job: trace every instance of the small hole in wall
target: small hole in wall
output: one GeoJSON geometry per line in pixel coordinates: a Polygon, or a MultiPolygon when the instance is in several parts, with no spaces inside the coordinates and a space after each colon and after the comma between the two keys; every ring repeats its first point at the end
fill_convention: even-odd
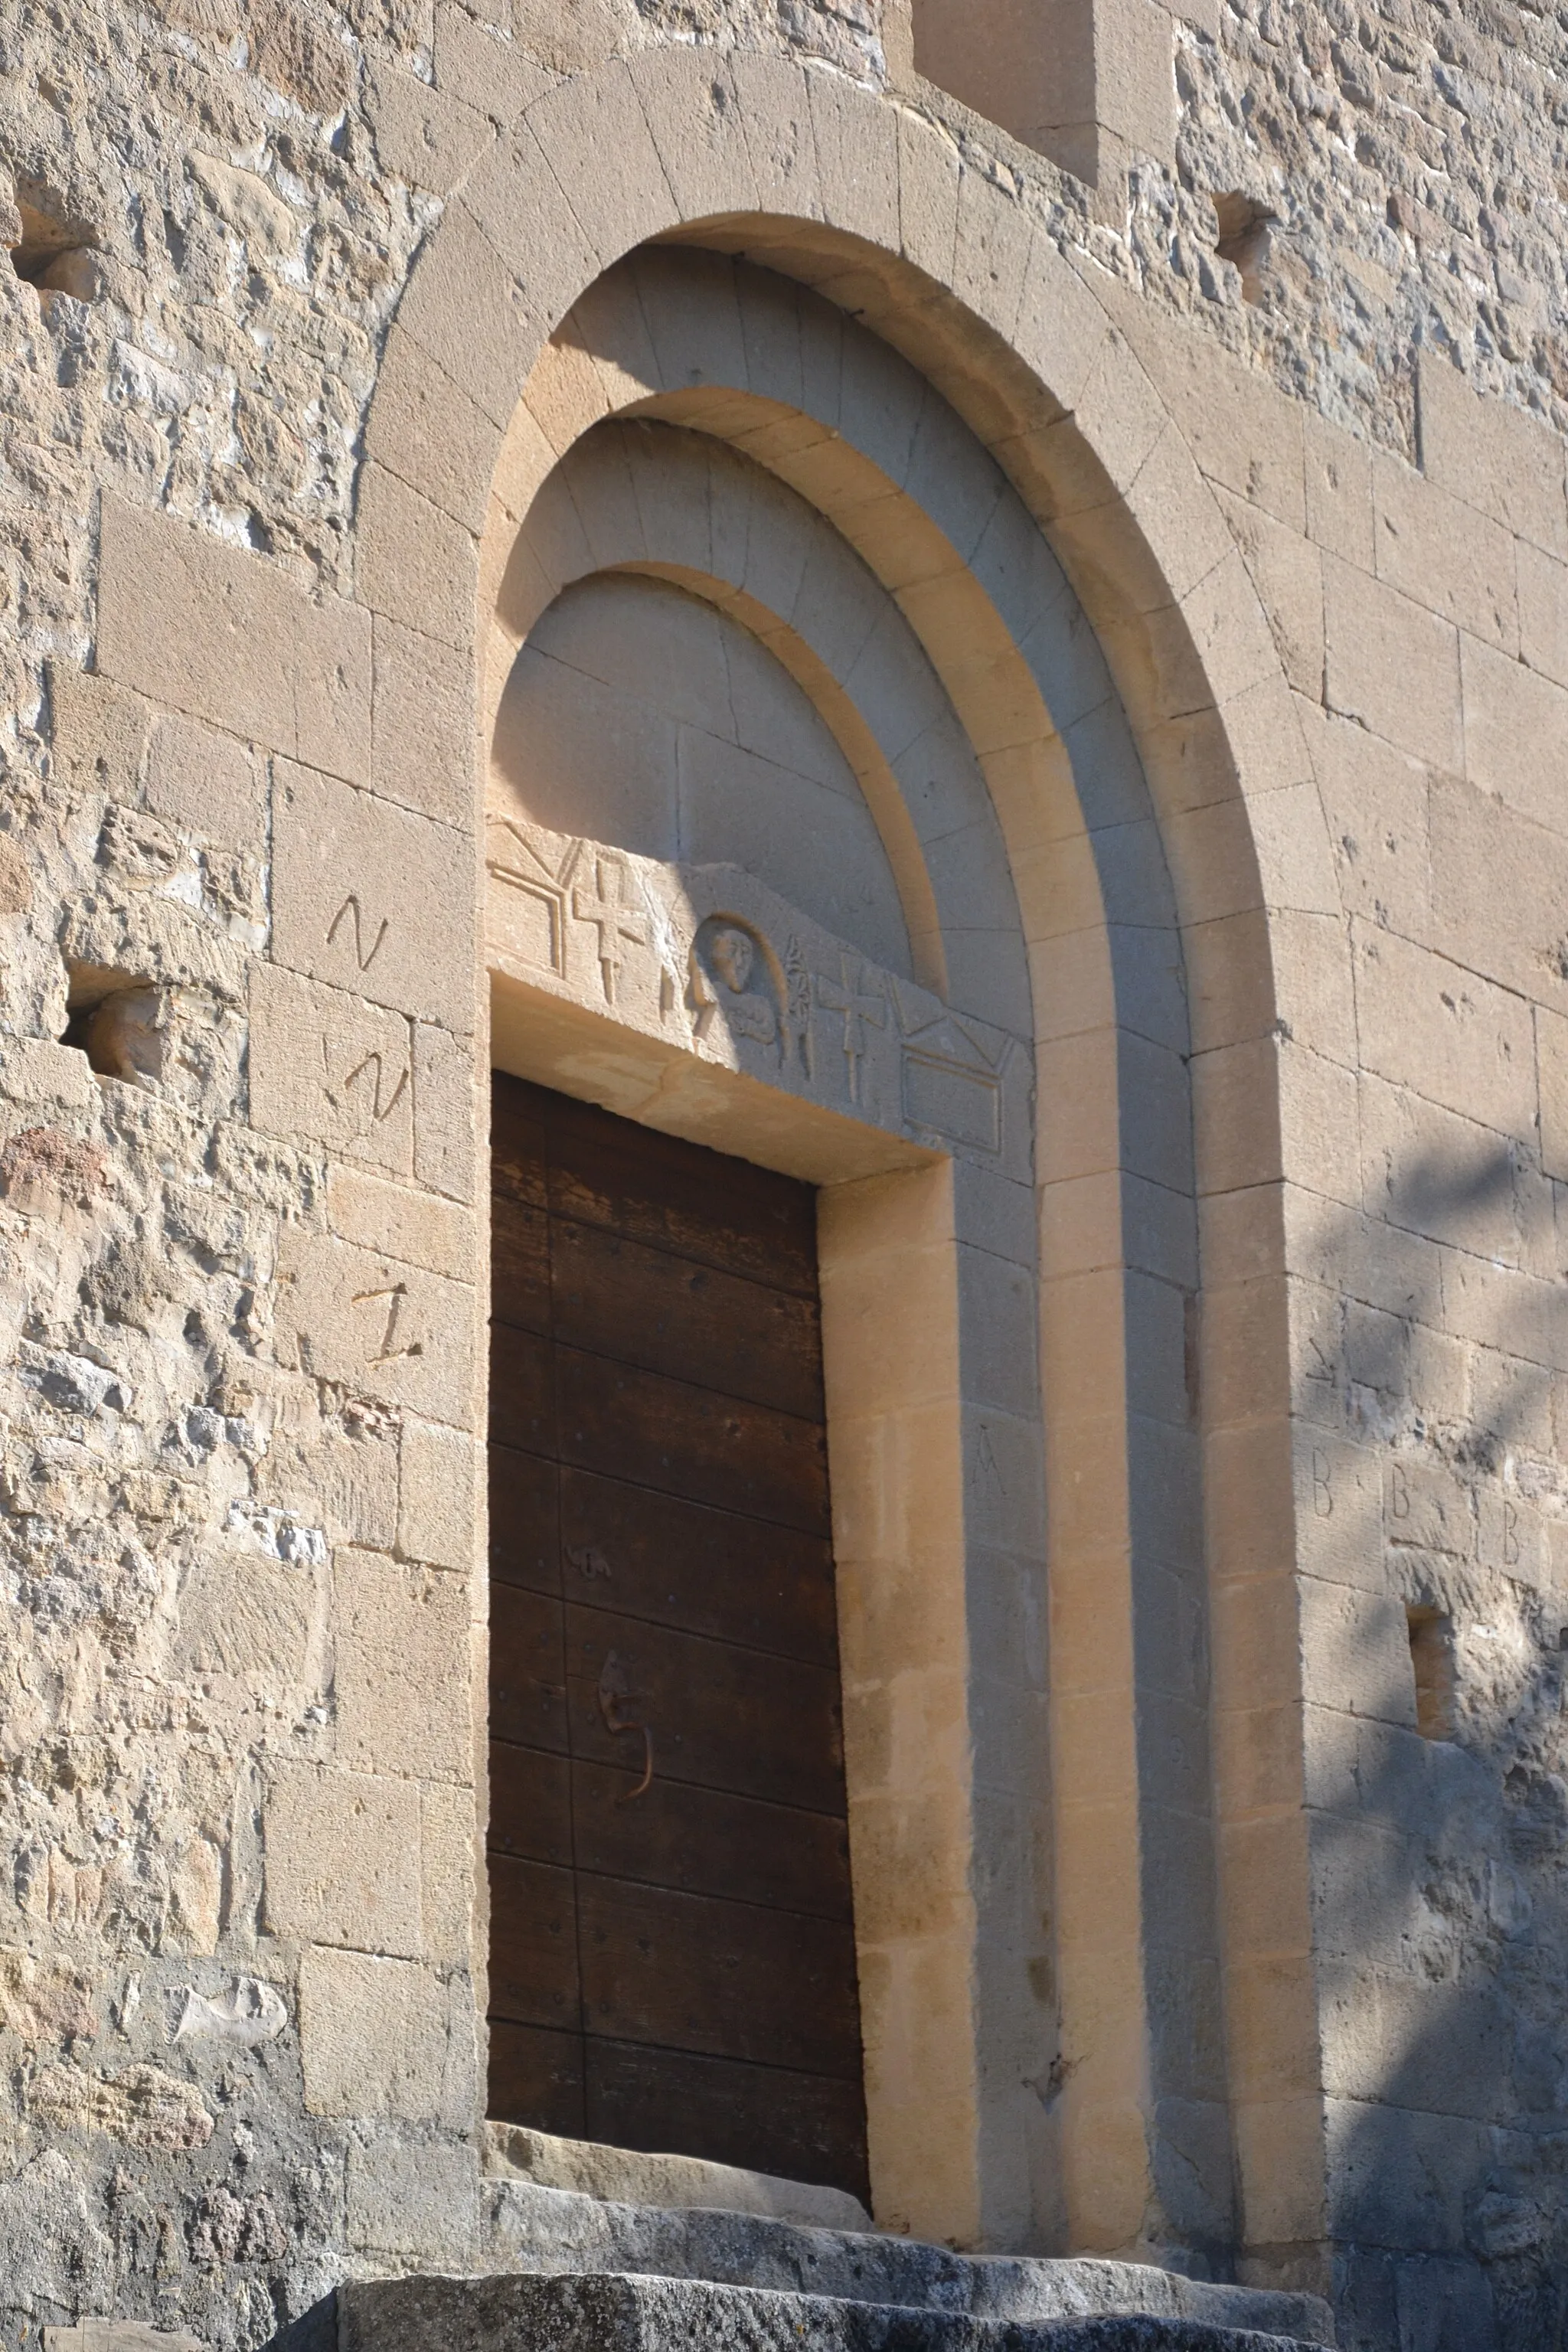
{"type": "Polygon", "coordinates": [[[1449,1615],[1431,1604],[1407,1607],[1407,1630],[1415,1685],[1417,1727],[1424,1738],[1436,1740],[1452,1739],[1455,1727],[1455,1680],[1453,1623],[1449,1615]]]}
{"type": "Polygon", "coordinates": [[[1251,304],[1263,299],[1263,272],[1270,252],[1272,225],[1278,216],[1259,201],[1235,191],[1213,196],[1219,230],[1216,250],[1220,257],[1236,267],[1240,276],[1243,299],[1251,304]]]}
{"type": "MultiPolygon", "coordinates": [[[[20,179],[15,184],[15,204],[21,234],[15,237],[16,221],[12,224],[11,259],[16,274],[45,294],[62,293],[83,302],[96,300],[103,290],[97,235],[89,223],[72,216],[38,184],[20,179]]],[[[0,219],[6,209],[0,192],[0,219]]]]}
{"type": "Polygon", "coordinates": [[[164,1052],[164,1011],[163,992],[144,977],[93,965],[68,965],[68,1021],[58,1042],[84,1054],[96,1075],[143,1086],[163,1076],[164,1052]]]}

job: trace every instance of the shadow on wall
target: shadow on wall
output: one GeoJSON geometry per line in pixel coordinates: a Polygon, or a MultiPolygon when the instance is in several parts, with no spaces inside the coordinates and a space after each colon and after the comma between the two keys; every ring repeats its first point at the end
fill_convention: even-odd
{"type": "Polygon", "coordinates": [[[1440,1154],[1420,1158],[1389,1186],[1384,1220],[1354,1220],[1349,1247],[1319,1253],[1351,1268],[1334,1305],[1340,1328],[1317,1332],[1304,1411],[1317,1433],[1299,1497],[1313,1874],[1341,2344],[1355,2352],[1545,2352],[1568,2341],[1568,1468],[1558,1439],[1568,1415],[1568,1307],[1554,1239],[1552,1187],[1503,1148],[1460,1178],[1440,1154]],[[1501,1224],[1550,1281],[1469,1253],[1501,1224]]]}

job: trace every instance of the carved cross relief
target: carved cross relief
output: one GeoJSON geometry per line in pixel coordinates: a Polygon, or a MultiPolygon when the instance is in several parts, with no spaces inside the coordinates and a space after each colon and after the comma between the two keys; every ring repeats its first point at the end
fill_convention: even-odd
{"type": "Polygon", "coordinates": [[[921,1141],[994,1155],[1004,1149],[1004,1102],[1010,1089],[1027,1083],[1016,1039],[951,1010],[919,984],[885,971],[739,867],[668,866],[606,845],[570,839],[499,812],[489,822],[492,950],[504,971],[642,1034],[921,1141]]]}

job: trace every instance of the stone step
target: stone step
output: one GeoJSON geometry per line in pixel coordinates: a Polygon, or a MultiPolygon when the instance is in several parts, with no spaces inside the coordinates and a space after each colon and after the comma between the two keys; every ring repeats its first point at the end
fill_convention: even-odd
{"type": "Polygon", "coordinates": [[[526,2180],[486,2179],[482,2260],[501,2272],[541,2274],[618,2273],[765,2290],[832,2302],[1028,2326],[1108,2314],[1138,2315],[1331,2345],[1335,2341],[1329,2306],[1316,2296],[1202,2282],[1155,2266],[1095,2259],[962,2255],[943,2247],[876,2231],[826,2230],[732,2210],[660,2209],[541,2187],[526,2180]]]}
{"type": "Polygon", "coordinates": [[[335,2291],[337,2352],[1300,2352],[1300,2339],[1234,2329],[1205,2319],[1147,2313],[1096,2314],[1031,2321],[978,2317],[967,2312],[847,2300],[690,2280],[624,2275],[510,2275],[458,2279],[430,2277],[343,2284],[335,2291]]]}

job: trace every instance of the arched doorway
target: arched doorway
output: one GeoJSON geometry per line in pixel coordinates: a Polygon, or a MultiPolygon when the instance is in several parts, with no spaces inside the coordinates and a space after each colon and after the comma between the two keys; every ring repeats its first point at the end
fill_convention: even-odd
{"type": "MultiPolygon", "coordinates": [[[[982,766],[1026,934],[1039,1111],[1026,1229],[1045,1375],[1032,1488],[997,1448],[1027,1416],[971,1410],[955,1378],[934,1408],[953,1442],[933,1450],[909,1396],[877,1390],[887,1335],[856,1370],[846,1431],[908,1454],[926,1533],[967,1564],[965,1512],[984,1513],[992,1471],[1050,1556],[1049,1708],[1024,1709],[1050,1769],[1020,1789],[1018,1716],[976,1670],[978,1581],[967,1580],[947,1630],[962,1769],[930,1774],[948,1885],[904,1915],[938,1932],[922,1950],[860,1963],[888,2032],[867,2031],[878,2213],[970,2243],[1071,2245],[1202,2260],[1229,2231],[1230,2136],[1258,2260],[1315,2234],[1310,2184],[1321,2123],[1268,1987],[1281,1954],[1305,1949],[1297,1818],[1263,1824],[1285,1906],[1244,1867],[1226,1877],[1220,1943],[1210,1792],[1237,1855],[1256,1835],[1246,1755],[1232,1743],[1208,1779],[1205,1576],[1244,1552],[1262,1510],[1289,1507],[1279,1237],[1233,1254],[1195,1316],[1194,1192],[1271,1181],[1280,1160],[1268,942],[1246,792],[1282,782],[1278,659],[1218,516],[1158,397],[1084,282],[1013,203],[927,126],[826,79],[766,59],[658,57],[551,92],[463,190],[402,308],[372,421],[363,507],[362,593],[385,623],[392,677],[400,628],[457,650],[451,674],[467,681],[477,585],[484,741],[522,637],[500,588],[521,521],[554,463],[598,420],[638,407],[747,448],[831,521],[910,619],[982,766]],[[737,251],[874,327],[956,431],[898,442],[899,401],[840,399],[833,367],[750,333],[741,297],[717,281],[737,251]],[[632,316],[618,337],[574,330],[570,307],[646,236],[683,240],[711,281],[684,335],[632,316]],[[1190,1371],[1200,1361],[1225,1370],[1215,1427],[1200,1431],[1190,1371]],[[1189,1087],[1188,992],[1205,1008],[1199,1087],[1189,1087]],[[437,396],[454,422],[437,450],[421,425],[437,396]],[[1041,2066],[1038,2014],[1059,2018],[1060,2049],[1041,2066]],[[1054,1864],[1021,1902],[1014,1860],[1054,1864]],[[975,462],[1006,495],[969,506],[975,462]],[[453,335],[462,339],[468,405],[451,393],[453,335]]],[[[913,1167],[864,1154],[866,1122],[825,1118],[804,1094],[696,1064],[632,1021],[586,1032],[533,948],[525,1021],[506,955],[493,955],[496,1061],[645,1119],[679,1125],[822,1186],[828,1405],[835,1419],[835,1272],[885,1248],[878,1301],[915,1299],[955,1364],[985,1321],[964,1312],[963,1218],[994,1189],[971,1181],[959,1150],[913,1167]]],[[[1272,866],[1311,832],[1303,797],[1270,800],[1272,866]]],[[[899,1595],[900,1561],[931,1550],[886,1534],[868,1596],[899,1595]]],[[[710,573],[712,548],[644,555],[710,573]]]]}

